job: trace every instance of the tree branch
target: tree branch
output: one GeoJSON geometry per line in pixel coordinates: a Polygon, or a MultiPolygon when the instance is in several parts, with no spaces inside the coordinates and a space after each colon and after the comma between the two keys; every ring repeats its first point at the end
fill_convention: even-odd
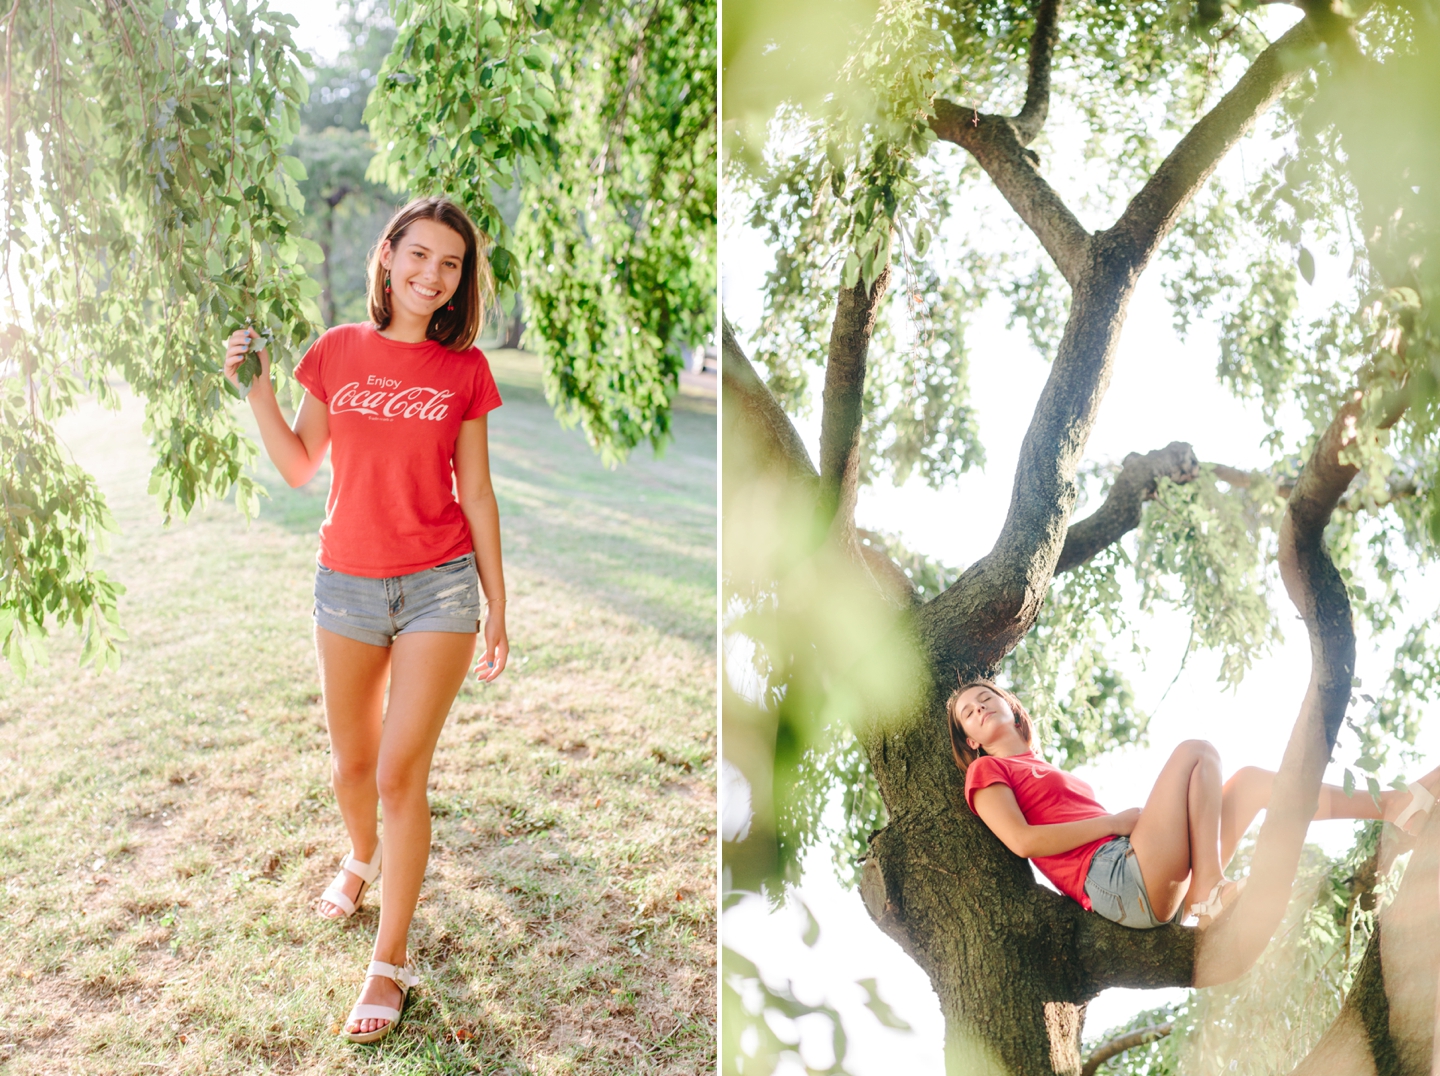
{"type": "Polygon", "coordinates": [[[863,394],[869,345],[880,306],[887,289],[891,269],[886,265],[867,293],[862,280],[853,287],[839,289],[826,368],[820,438],[820,526],[840,528],[842,541],[853,538],[860,458],[860,436],[863,423],[863,394]]]}
{"type": "MultiPolygon", "coordinates": [[[[1308,826],[1317,808],[1319,787],[1350,698],[1355,660],[1355,637],[1347,589],[1324,544],[1324,530],[1359,467],[1343,459],[1356,440],[1364,399],[1357,389],[1321,436],[1290,493],[1279,536],[1279,566],[1285,587],[1306,625],[1312,656],[1311,678],[1278,772],[1254,854],[1249,885],[1235,903],[1236,910],[1201,933],[1196,952],[1195,986],[1229,982],[1253,965],[1284,916],[1308,826]]],[[[1399,393],[1391,399],[1381,428],[1392,426],[1403,412],[1406,398],[1399,393]]]]}
{"type": "Polygon", "coordinates": [[[726,427],[735,429],[746,443],[747,451],[781,465],[787,477],[800,485],[813,488],[818,476],[802,441],[790,420],[759,376],[738,343],[728,319],[723,319],[721,369],[726,427]]]}
{"type": "Polygon", "coordinates": [[[1168,446],[1143,455],[1131,453],[1125,457],[1122,467],[1104,503],[1095,513],[1070,526],[1055,571],[1056,576],[1084,563],[1140,524],[1143,503],[1154,497],[1158,479],[1164,476],[1181,485],[1193,481],[1199,474],[1199,465],[1189,444],[1173,442],[1168,446]]]}
{"type": "Polygon", "coordinates": [[[1112,1058],[1131,1049],[1151,1043],[1169,1035],[1173,1029],[1173,1024],[1169,1022],[1139,1029],[1113,1038],[1097,1046],[1085,1062],[1081,1070],[1081,1076],[1094,1076],[1100,1066],[1112,1058]]]}
{"type": "Polygon", "coordinates": [[[1050,79],[1053,51],[1058,35],[1058,21],[1061,0],[1039,0],[1030,44],[1026,98],[1020,112],[1014,119],[1016,134],[1022,144],[1027,146],[1037,137],[1047,118],[1050,93],[1050,79]]]}
{"type": "MultiPolygon", "coordinates": [[[[1038,158],[1025,148],[1025,141],[1017,127],[1018,120],[987,114],[937,98],[936,113],[929,123],[939,138],[965,148],[985,170],[1010,205],[1040,241],[1064,277],[1074,288],[1085,268],[1091,238],[1068,207],[1038,171],[1038,158]]],[[[1030,118],[1037,131],[1044,110],[1037,104],[1040,119],[1030,118]]],[[[1048,60],[1045,80],[1048,86],[1048,60]]]]}
{"type": "Polygon", "coordinates": [[[1101,235],[1108,239],[1119,240],[1138,265],[1144,265],[1177,220],[1182,210],[1229,150],[1300,73],[1302,53],[1320,41],[1309,20],[1302,20],[1269,46],[1212,109],[1188,131],[1130,203],[1112,228],[1101,235]]]}

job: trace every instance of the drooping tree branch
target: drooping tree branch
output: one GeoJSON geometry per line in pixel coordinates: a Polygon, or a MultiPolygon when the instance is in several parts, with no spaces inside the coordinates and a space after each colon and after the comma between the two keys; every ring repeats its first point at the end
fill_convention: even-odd
{"type": "Polygon", "coordinates": [[[1165,477],[1182,484],[1199,476],[1199,465],[1190,445],[1179,442],[1173,442],[1164,448],[1142,455],[1135,453],[1127,455],[1105,501],[1096,512],[1070,526],[1055,571],[1057,575],[1086,562],[1139,525],[1143,503],[1154,497],[1158,478],[1165,477]]]}
{"type": "Polygon", "coordinates": [[[1085,267],[1091,237],[1058,194],[1039,173],[1035,156],[1026,149],[1015,119],[982,113],[940,98],[935,103],[936,114],[929,123],[939,138],[967,149],[994,182],[997,189],[1039,240],[1071,287],[1076,286],[1085,267]]]}
{"type": "Polygon", "coordinates": [[[1058,36],[1060,0],[1039,0],[1029,49],[1027,90],[1024,104],[1014,120],[1016,133],[1023,145],[1029,145],[1042,129],[1048,114],[1051,67],[1054,47],[1058,36]]]}
{"type": "Polygon", "coordinates": [[[1104,236],[1116,241],[1136,259],[1136,265],[1143,265],[1172,228],[1182,210],[1229,150],[1297,76],[1304,65],[1303,54],[1319,40],[1308,20],[1302,20],[1269,46],[1210,111],[1186,133],[1104,236]]]}
{"type": "Polygon", "coordinates": [[[867,291],[862,279],[851,288],[840,288],[832,328],[823,394],[820,440],[820,525],[837,527],[837,537],[846,547],[854,540],[854,509],[858,486],[863,405],[868,348],[880,307],[887,290],[890,271],[887,265],[867,291]]]}
{"type": "Polygon", "coordinates": [[[800,436],[739,345],[728,319],[723,319],[721,372],[726,427],[742,431],[750,452],[767,458],[781,467],[788,478],[803,488],[814,489],[818,475],[800,436]]]}
{"type": "Polygon", "coordinates": [[[1154,1042],[1169,1035],[1173,1029],[1173,1024],[1168,1022],[1135,1030],[1108,1040],[1097,1047],[1086,1060],[1081,1070],[1080,1076],[1095,1076],[1100,1066],[1114,1057],[1131,1049],[1154,1042]]]}

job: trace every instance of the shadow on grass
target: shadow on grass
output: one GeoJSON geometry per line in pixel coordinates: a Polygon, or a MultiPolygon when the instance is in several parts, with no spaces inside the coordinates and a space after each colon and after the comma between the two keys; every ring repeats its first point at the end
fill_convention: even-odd
{"type": "MultiPolygon", "coordinates": [[[[506,404],[490,417],[491,464],[501,511],[506,558],[589,594],[597,603],[706,648],[714,646],[716,419],[711,401],[680,397],[672,414],[673,439],[657,457],[647,445],[635,450],[627,463],[609,471],[586,443],[582,431],[562,428],[544,398],[535,359],[502,352],[491,361],[506,404]]],[[[269,493],[260,517],[293,533],[315,533],[323,521],[330,476],[328,460],[314,480],[293,490],[263,458],[254,475],[269,493]]]]}

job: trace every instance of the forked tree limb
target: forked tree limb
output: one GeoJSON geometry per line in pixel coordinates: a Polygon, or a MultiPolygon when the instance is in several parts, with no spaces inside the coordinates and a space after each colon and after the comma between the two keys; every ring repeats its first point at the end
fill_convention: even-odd
{"type": "Polygon", "coordinates": [[[846,548],[854,541],[854,510],[858,491],[865,382],[869,344],[888,285],[891,270],[885,267],[868,290],[861,279],[852,288],[839,288],[825,373],[820,436],[820,496],[818,524],[836,528],[836,536],[846,548]]]}
{"type": "Polygon", "coordinates": [[[1154,497],[1158,481],[1162,476],[1181,484],[1193,481],[1199,474],[1199,464],[1190,445],[1180,442],[1173,442],[1164,448],[1142,455],[1133,452],[1127,455],[1104,503],[1093,514],[1070,525],[1055,571],[1056,575],[1083,564],[1139,525],[1144,502],[1154,497]]]}
{"type": "Polygon", "coordinates": [[[951,105],[940,107],[932,126],[968,145],[1073,283],[1071,306],[1059,347],[1023,440],[1007,517],[993,549],[926,607],[917,624],[920,642],[932,659],[961,675],[990,674],[1031,628],[1058,562],[1077,495],[1076,473],[1113,369],[1115,350],[1129,302],[1142,270],[1180,212],[1226,152],[1298,74],[1292,51],[1314,37],[1303,25],[1287,33],[1251,66],[1231,91],[1186,136],[1110,231],[1088,237],[1026,158],[1009,120],[986,118],[951,105]]]}
{"type": "Polygon", "coordinates": [[[1304,54],[1320,41],[1309,20],[1302,20],[1265,49],[1221,100],[1189,130],[1103,236],[1117,242],[1143,266],[1173,227],[1180,213],[1229,150],[1301,72],[1304,54]]]}
{"type": "Polygon", "coordinates": [[[1021,110],[1013,120],[1016,133],[1022,144],[1027,146],[1038,136],[1048,115],[1053,50],[1058,36],[1058,25],[1061,0],[1041,0],[1037,7],[1029,51],[1027,88],[1025,100],[1021,110]]]}
{"type": "Polygon", "coordinates": [[[995,184],[997,189],[1039,240],[1069,285],[1075,288],[1086,268],[1091,237],[1051,185],[1040,175],[1034,155],[1027,150],[1015,118],[989,114],[939,98],[930,125],[940,139],[960,146],[970,153],[995,184]]]}

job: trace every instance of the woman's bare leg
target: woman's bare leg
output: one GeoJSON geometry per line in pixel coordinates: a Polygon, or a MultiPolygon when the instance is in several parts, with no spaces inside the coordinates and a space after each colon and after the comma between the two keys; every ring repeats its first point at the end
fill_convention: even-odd
{"type": "MultiPolygon", "coordinates": [[[[360,642],[316,626],[315,633],[323,700],[332,753],[332,782],[338,805],[356,858],[369,862],[378,844],[376,812],[379,799],[375,775],[380,750],[383,704],[391,657],[389,648],[360,642]]],[[[360,890],[361,878],[344,871],[342,888],[353,901],[360,890]]],[[[329,902],[320,901],[321,914],[340,919],[344,911],[329,902]]]]}
{"type": "Polygon", "coordinates": [[[1162,920],[1174,915],[1183,900],[1187,906],[1204,897],[1222,876],[1219,849],[1221,814],[1221,779],[1219,753],[1206,741],[1193,740],[1180,743],[1163,768],[1130,837],[1154,914],[1162,920]]]}
{"type": "MultiPolygon", "coordinates": [[[[426,789],[433,754],[446,717],[472,662],[477,638],[472,633],[414,632],[397,636],[392,648],[390,693],[375,776],[384,812],[384,897],[373,959],[397,965],[406,963],[406,941],[427,863],[431,836],[431,819],[426,789]]],[[[397,1008],[402,994],[391,979],[378,977],[367,980],[359,1002],[397,1008]]],[[[368,1032],[380,1028],[382,1020],[367,1019],[350,1023],[348,1031],[368,1032]]]]}
{"type": "MultiPolygon", "coordinates": [[[[1224,784],[1221,814],[1221,862],[1228,865],[1239,841],[1260,811],[1268,805],[1275,776],[1274,772],[1254,767],[1242,767],[1224,784]]],[[[1314,820],[1341,819],[1395,819],[1413,799],[1408,790],[1382,790],[1379,808],[1366,790],[1347,797],[1342,787],[1326,784],[1322,786],[1314,820]]],[[[1418,780],[1432,794],[1440,793],[1440,768],[1436,768],[1418,780]]]]}

